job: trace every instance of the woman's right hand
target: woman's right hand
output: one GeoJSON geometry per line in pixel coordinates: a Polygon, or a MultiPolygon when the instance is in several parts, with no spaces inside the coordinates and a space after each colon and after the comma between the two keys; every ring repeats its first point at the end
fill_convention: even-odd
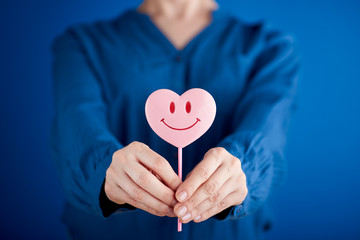
{"type": "Polygon", "coordinates": [[[107,196],[110,200],[118,204],[122,204],[127,203],[137,208],[139,208],[157,216],[164,216],[175,217],[173,208],[177,202],[175,196],[176,189],[182,182],[166,159],[161,156],[152,150],[145,144],[136,141],[113,153],[112,162],[106,172],[106,176],[104,189],[107,196]]]}

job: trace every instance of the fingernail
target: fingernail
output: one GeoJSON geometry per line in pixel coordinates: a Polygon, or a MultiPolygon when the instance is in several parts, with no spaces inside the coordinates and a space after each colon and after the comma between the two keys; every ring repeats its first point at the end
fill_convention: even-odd
{"type": "Polygon", "coordinates": [[[197,216],[194,220],[195,221],[197,221],[201,219],[201,215],[197,216]]]}
{"type": "Polygon", "coordinates": [[[176,205],[177,201],[175,200],[173,200],[171,206],[174,207],[176,205]]]}
{"type": "Polygon", "coordinates": [[[180,208],[178,212],[178,216],[181,217],[187,212],[187,208],[184,206],[180,207],[180,208]]]}
{"type": "Polygon", "coordinates": [[[186,199],[187,195],[188,194],[184,191],[182,191],[179,195],[179,200],[182,201],[186,199]]]}
{"type": "Polygon", "coordinates": [[[184,221],[188,220],[191,216],[191,215],[192,214],[188,213],[181,219],[184,221]]]}

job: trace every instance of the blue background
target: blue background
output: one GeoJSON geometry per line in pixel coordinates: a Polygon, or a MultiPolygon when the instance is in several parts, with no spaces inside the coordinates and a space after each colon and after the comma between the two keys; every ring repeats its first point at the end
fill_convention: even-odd
{"type": "MultiPolygon", "coordinates": [[[[220,6],[248,20],[266,19],[274,26],[291,33],[296,37],[303,64],[299,90],[299,108],[292,121],[286,153],[289,170],[288,179],[284,187],[279,190],[273,202],[276,215],[276,224],[267,237],[271,239],[360,239],[360,184],[358,170],[360,166],[360,15],[360,2],[353,0],[334,1],[330,0],[304,0],[300,1],[288,0],[219,0],[220,6]]],[[[64,197],[55,169],[48,152],[48,131],[52,114],[51,61],[50,45],[54,37],[62,32],[68,25],[115,17],[123,10],[137,5],[140,1],[100,0],[57,1],[53,0],[0,0],[0,154],[0,239],[65,239],[65,234],[60,219],[64,197]]]]}

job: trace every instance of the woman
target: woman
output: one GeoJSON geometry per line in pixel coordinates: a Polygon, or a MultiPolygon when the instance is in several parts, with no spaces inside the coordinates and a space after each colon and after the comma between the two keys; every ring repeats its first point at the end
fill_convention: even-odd
{"type": "Polygon", "coordinates": [[[52,131],[52,154],[60,173],[67,200],[63,218],[71,238],[86,239],[261,239],[271,223],[266,202],[275,187],[281,183],[285,172],[283,154],[286,130],[290,114],[293,108],[298,70],[298,59],[295,53],[291,37],[269,29],[262,23],[248,24],[217,9],[216,3],[212,0],[146,0],[136,9],[127,10],[114,20],[73,27],[57,38],[53,46],[54,60],[55,115],[52,131]],[[161,88],[171,89],[179,94],[196,87],[203,88],[212,94],[217,104],[217,115],[211,129],[194,143],[184,149],[183,174],[191,172],[185,180],[179,179],[175,172],[177,161],[177,149],[160,139],[148,126],[144,113],[145,99],[154,91],[161,88]],[[177,232],[176,224],[178,216],[184,225],[182,234],[177,232]]]}

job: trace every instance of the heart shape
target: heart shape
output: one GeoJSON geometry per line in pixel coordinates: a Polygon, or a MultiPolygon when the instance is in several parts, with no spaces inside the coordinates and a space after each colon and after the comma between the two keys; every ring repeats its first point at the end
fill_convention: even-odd
{"type": "Polygon", "coordinates": [[[185,147],[195,141],[209,129],[214,120],[216,112],[216,104],[211,94],[204,90],[199,88],[194,88],[187,91],[180,96],[176,93],[167,89],[161,89],[153,92],[148,98],[145,105],[145,112],[147,120],[150,126],[159,137],[176,147],[181,148],[185,147]]]}

